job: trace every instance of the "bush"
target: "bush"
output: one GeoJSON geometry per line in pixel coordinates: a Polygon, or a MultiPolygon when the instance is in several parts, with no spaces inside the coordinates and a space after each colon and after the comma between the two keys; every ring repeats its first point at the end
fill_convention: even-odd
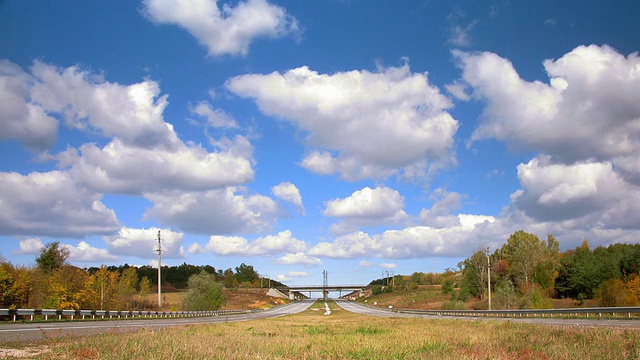
{"type": "Polygon", "coordinates": [[[443,310],[466,310],[467,308],[466,303],[458,300],[455,300],[451,301],[445,301],[443,304],[443,310]]]}
{"type": "Polygon", "coordinates": [[[516,293],[513,284],[510,280],[501,280],[497,285],[495,289],[494,302],[498,309],[506,309],[511,310],[515,305],[516,297],[516,293]]]}
{"type": "Polygon", "coordinates": [[[626,306],[631,306],[635,305],[635,300],[633,294],[630,293],[621,279],[613,279],[605,282],[601,285],[596,293],[598,299],[601,306],[607,307],[626,306]]]}
{"type": "Polygon", "coordinates": [[[520,308],[525,309],[549,309],[554,307],[550,298],[544,296],[540,288],[538,287],[534,287],[529,289],[521,299],[520,304],[520,308]]]}
{"type": "Polygon", "coordinates": [[[443,281],[442,286],[442,290],[443,294],[447,295],[453,293],[454,289],[453,285],[453,281],[449,279],[447,279],[443,281]]]}
{"type": "Polygon", "coordinates": [[[226,300],[222,291],[222,285],[216,282],[215,281],[215,276],[203,270],[201,273],[190,276],[188,282],[189,290],[183,302],[182,307],[186,310],[194,311],[213,310],[217,310],[224,304],[226,300]]]}

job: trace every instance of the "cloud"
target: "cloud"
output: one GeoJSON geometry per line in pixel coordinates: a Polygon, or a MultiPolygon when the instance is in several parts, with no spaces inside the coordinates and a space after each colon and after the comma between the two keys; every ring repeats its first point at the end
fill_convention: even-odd
{"type": "Polygon", "coordinates": [[[94,263],[97,262],[118,261],[119,258],[109,253],[107,249],[102,249],[93,247],[84,241],[81,241],[78,246],[74,246],[67,244],[64,245],[65,248],[69,250],[69,260],[81,262],[90,262],[94,263]]]}
{"type": "Polygon", "coordinates": [[[358,264],[358,266],[363,267],[370,267],[374,265],[373,263],[369,261],[361,260],[358,264]]]}
{"type": "Polygon", "coordinates": [[[339,72],[334,74],[319,74],[305,66],[281,73],[241,75],[228,80],[225,87],[239,96],[254,99],[263,114],[288,120],[306,133],[305,143],[309,151],[300,164],[310,171],[325,175],[338,173],[343,179],[385,178],[403,171],[412,171],[419,168],[426,169],[427,162],[449,162],[453,138],[459,124],[446,110],[452,106],[451,101],[440,93],[439,89],[429,84],[426,74],[411,74],[409,64],[398,67],[379,68],[378,72],[360,71],[339,72]]]}
{"type": "Polygon", "coordinates": [[[301,32],[297,20],[291,16],[281,7],[270,4],[264,0],[250,0],[238,2],[235,7],[225,4],[220,8],[215,0],[189,0],[185,1],[173,0],[143,0],[143,13],[152,21],[159,24],[172,24],[182,27],[192,35],[203,45],[207,47],[209,55],[215,56],[227,54],[234,55],[240,54],[246,55],[254,38],[263,37],[277,38],[301,32]]]}
{"type": "Polygon", "coordinates": [[[442,188],[438,188],[432,192],[429,198],[435,202],[430,209],[422,209],[419,215],[420,224],[440,228],[459,225],[460,223],[458,216],[453,215],[454,211],[459,211],[462,207],[462,199],[466,196],[455,192],[450,192],[442,188]]]}
{"type": "Polygon", "coordinates": [[[298,188],[293,184],[289,182],[284,182],[272,187],[271,192],[273,195],[283,200],[291,203],[295,205],[304,216],[304,207],[300,193],[298,188]]]}
{"type": "Polygon", "coordinates": [[[257,194],[247,194],[247,189],[239,187],[227,187],[227,188],[198,192],[165,191],[167,192],[145,194],[146,198],[153,202],[154,206],[146,211],[145,218],[155,218],[162,223],[177,227],[187,232],[228,234],[233,233],[257,233],[269,231],[273,227],[280,212],[279,207],[271,198],[257,194]]]}
{"type": "Polygon", "coordinates": [[[568,165],[553,163],[549,157],[540,156],[527,163],[518,165],[518,176],[523,187],[522,191],[512,196],[514,206],[523,211],[529,216],[538,221],[557,221],[570,220],[577,221],[581,219],[586,227],[591,223],[601,228],[638,228],[636,215],[640,210],[640,187],[636,186],[625,181],[623,177],[616,173],[611,162],[584,162],[568,165]]]}
{"type": "Polygon", "coordinates": [[[184,234],[179,232],[175,232],[171,230],[152,227],[147,229],[144,228],[140,229],[123,227],[114,235],[104,237],[104,240],[112,254],[131,256],[135,256],[144,259],[154,258],[157,254],[156,250],[158,245],[157,238],[159,230],[161,235],[162,258],[181,258],[185,257],[184,251],[182,246],[184,238],[184,234]]]}
{"type": "Polygon", "coordinates": [[[289,271],[287,275],[291,277],[307,277],[309,276],[307,272],[299,271],[289,271]]]}
{"type": "Polygon", "coordinates": [[[76,66],[62,69],[36,61],[32,67],[35,83],[29,93],[31,101],[40,105],[47,112],[59,114],[68,126],[87,131],[98,132],[113,139],[102,148],[93,143],[85,144],[77,149],[70,147],[52,157],[58,160],[59,168],[69,168],[74,180],[97,191],[132,194],[168,189],[197,190],[245,183],[253,179],[252,158],[253,147],[245,137],[237,136],[233,139],[223,139],[215,143],[216,151],[209,152],[199,145],[186,144],[179,140],[171,124],[164,122],[163,113],[167,103],[167,95],[160,96],[159,84],[150,80],[130,85],[105,82],[101,77],[80,69],[76,66]]]}
{"type": "Polygon", "coordinates": [[[0,233],[6,235],[13,235],[65,237],[77,238],[97,234],[107,234],[116,231],[121,226],[113,210],[108,208],[101,201],[102,195],[78,186],[67,173],[59,171],[39,173],[35,172],[27,175],[23,175],[16,173],[0,173],[0,233]]]}
{"type": "Polygon", "coordinates": [[[377,187],[373,189],[366,187],[361,190],[356,191],[349,197],[342,199],[332,199],[326,203],[326,209],[322,214],[326,216],[342,218],[343,220],[332,227],[332,231],[336,233],[345,233],[363,226],[370,226],[384,224],[395,224],[405,219],[407,215],[404,210],[404,199],[398,191],[385,187],[377,187]]]}
{"type": "Polygon", "coordinates": [[[352,233],[338,237],[332,242],[321,242],[309,250],[308,254],[322,257],[338,259],[351,259],[361,257],[371,257],[405,259],[410,258],[419,258],[433,256],[444,256],[452,257],[465,255],[469,245],[477,241],[484,236],[480,236],[481,232],[486,231],[497,219],[490,216],[459,214],[457,224],[441,228],[437,228],[426,226],[412,226],[397,230],[387,230],[380,234],[372,235],[362,232],[352,233]]]}
{"type": "Polygon", "coordinates": [[[640,59],[636,53],[624,57],[609,46],[578,46],[557,60],[545,60],[544,66],[549,77],[549,84],[538,81],[529,82],[522,79],[509,61],[489,52],[479,53],[453,52],[463,70],[463,79],[473,91],[473,96],[486,102],[482,124],[473,132],[472,141],[489,138],[505,141],[511,148],[539,151],[568,163],[593,159],[599,161],[621,157],[636,156],[640,151],[640,129],[637,125],[640,114],[640,77],[637,70],[640,65],[640,59]]]}
{"type": "MultiPolygon", "coordinates": [[[[98,192],[110,192],[132,194],[167,189],[198,190],[245,183],[253,179],[253,147],[245,137],[237,136],[233,139],[223,139],[215,143],[216,151],[209,152],[199,145],[186,144],[179,140],[171,125],[163,120],[163,112],[167,104],[167,95],[160,96],[159,84],[150,80],[130,85],[105,82],[101,77],[74,66],[64,69],[35,61],[31,69],[33,76],[24,73],[16,66],[6,62],[0,63],[0,69],[10,68],[13,75],[8,81],[8,89],[21,88],[7,95],[13,107],[5,112],[20,121],[11,122],[29,127],[29,106],[38,107],[47,113],[58,114],[67,126],[113,138],[106,146],[100,147],[94,143],[84,144],[77,149],[71,147],[53,156],[61,169],[70,169],[73,180],[98,192]],[[22,78],[30,78],[28,88],[22,78]],[[22,107],[15,105],[28,101],[28,105],[22,107]]],[[[34,134],[32,139],[23,139],[27,144],[33,143],[44,144],[39,131],[32,129],[27,132],[34,134]]],[[[9,131],[7,137],[20,137],[9,131]]],[[[48,132],[55,139],[55,128],[48,132]]]]}
{"type": "Polygon", "coordinates": [[[45,245],[40,238],[26,238],[19,241],[19,250],[13,252],[16,254],[40,254],[41,250],[44,249],[45,245]]]}
{"type": "MultiPolygon", "coordinates": [[[[69,252],[68,260],[83,262],[94,262],[117,261],[118,257],[110,254],[106,249],[101,249],[93,247],[83,240],[76,246],[68,244],[61,244],[61,247],[66,248],[69,252]]],[[[41,250],[45,248],[45,245],[40,238],[28,238],[19,240],[19,250],[13,252],[16,254],[25,254],[40,255],[41,250]]]]}
{"type": "Polygon", "coordinates": [[[504,229],[513,229],[514,224],[539,234],[552,233],[563,243],[577,245],[586,238],[595,246],[621,241],[640,242],[636,213],[640,210],[640,167],[636,158],[640,150],[640,129],[637,125],[640,118],[640,78],[638,71],[640,60],[636,52],[626,57],[608,46],[578,46],[557,60],[545,60],[544,66],[549,78],[548,83],[522,80],[510,61],[492,53],[453,52],[463,71],[463,82],[471,91],[473,98],[486,102],[481,123],[470,138],[472,142],[490,138],[503,141],[514,149],[539,152],[535,158],[518,166],[518,177],[522,187],[511,195],[511,203],[504,211],[499,222],[504,229]]]}
{"type": "Polygon", "coordinates": [[[479,24],[479,20],[475,20],[465,26],[457,25],[452,25],[449,30],[449,34],[448,43],[456,47],[462,48],[463,47],[467,47],[472,44],[471,35],[472,30],[479,24]]]}
{"type": "Polygon", "coordinates": [[[365,232],[359,231],[350,234],[339,236],[332,242],[320,242],[308,251],[308,254],[322,257],[340,259],[352,259],[360,257],[368,257],[375,253],[379,249],[379,244],[365,232]]]}
{"type": "Polygon", "coordinates": [[[76,181],[97,191],[138,195],[142,193],[176,189],[185,190],[202,190],[246,183],[253,180],[254,172],[252,166],[252,145],[243,137],[239,136],[214,152],[209,152],[199,145],[178,143],[173,149],[151,149],[128,146],[117,138],[101,148],[94,144],[83,144],[78,150],[71,148],[56,155],[60,166],[70,167],[69,171],[76,181]]]}
{"type": "Polygon", "coordinates": [[[302,252],[293,253],[287,254],[274,261],[278,264],[287,265],[300,265],[308,267],[314,267],[319,265],[323,262],[321,260],[315,257],[307,255],[302,252]]]}
{"type": "Polygon", "coordinates": [[[381,268],[386,269],[393,269],[397,268],[397,265],[394,263],[381,263],[380,266],[381,268]]]}
{"type": "Polygon", "coordinates": [[[36,81],[30,92],[32,102],[39,104],[47,112],[60,114],[68,126],[79,129],[97,130],[105,137],[117,137],[127,145],[142,147],[163,147],[171,149],[178,141],[172,126],[163,120],[162,114],[167,104],[167,95],[159,96],[160,90],[158,83],[148,80],[130,85],[105,82],[101,77],[82,70],[77,66],[62,69],[35,60],[31,70],[36,81]]]}
{"type": "MultiPolygon", "coordinates": [[[[56,138],[57,121],[52,129],[43,118],[38,123],[48,129],[44,138],[39,130],[30,128],[29,112],[35,107],[61,118],[63,124],[74,129],[111,138],[105,145],[89,143],[54,154],[41,154],[40,160],[55,160],[60,170],[23,175],[12,173],[0,173],[0,208],[12,208],[0,215],[0,234],[34,236],[75,237],[113,233],[121,227],[113,211],[100,202],[104,193],[142,195],[158,202],[148,213],[157,213],[163,221],[170,221],[175,214],[179,225],[198,227],[189,221],[193,217],[203,216],[186,211],[176,214],[163,212],[165,202],[202,192],[203,199],[190,204],[194,206],[204,203],[215,208],[218,204],[206,203],[209,198],[217,196],[239,206],[236,211],[221,217],[223,222],[233,215],[241,216],[229,222],[228,229],[262,230],[268,228],[279,210],[270,198],[255,196],[225,196],[226,186],[243,184],[253,180],[253,145],[244,137],[211,139],[212,152],[199,145],[180,141],[171,124],[164,122],[163,113],[167,104],[167,95],[161,95],[158,83],[150,80],[128,85],[106,82],[103,77],[77,67],[61,68],[35,61],[28,74],[12,63],[1,61],[0,69],[1,98],[11,101],[0,101],[5,112],[0,112],[0,125],[7,121],[7,128],[14,129],[19,123],[31,138],[21,137],[20,132],[6,131],[7,137],[23,141],[26,145],[43,149],[56,138]]],[[[200,106],[193,111],[209,116],[200,106]]],[[[203,230],[216,229],[215,225],[203,230]]],[[[197,209],[206,213],[210,209],[197,209]]]]}
{"type": "Polygon", "coordinates": [[[29,101],[31,89],[35,80],[32,76],[26,73],[18,66],[7,60],[0,59],[0,129],[0,140],[7,140],[14,139],[20,141],[28,148],[35,151],[42,151],[53,147],[57,138],[58,125],[56,120],[48,115],[42,107],[35,103],[29,101]]]}
{"type": "Polygon", "coordinates": [[[238,126],[235,120],[227,113],[220,109],[213,109],[209,103],[205,101],[201,101],[194,107],[190,108],[191,113],[203,118],[207,120],[206,121],[207,125],[216,128],[237,128],[238,126]]]}
{"type": "Polygon", "coordinates": [[[274,235],[270,235],[258,238],[254,241],[250,242],[244,238],[236,236],[211,236],[209,242],[203,247],[195,242],[187,251],[191,253],[201,253],[210,252],[216,255],[224,256],[228,255],[241,256],[253,256],[270,255],[294,251],[302,251],[306,250],[306,243],[293,237],[290,231],[286,230],[274,235]]]}

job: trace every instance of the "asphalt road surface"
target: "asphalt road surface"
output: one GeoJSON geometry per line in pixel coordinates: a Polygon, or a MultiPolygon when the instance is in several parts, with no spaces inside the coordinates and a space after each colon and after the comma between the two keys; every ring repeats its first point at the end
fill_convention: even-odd
{"type": "Polygon", "coordinates": [[[411,317],[435,319],[449,319],[482,320],[507,321],[551,325],[555,325],[583,327],[594,327],[598,326],[615,327],[640,328],[640,320],[626,320],[618,319],[614,320],[602,319],[571,319],[549,318],[526,318],[476,317],[468,317],[446,316],[427,314],[419,314],[399,313],[388,310],[389,309],[376,308],[345,300],[335,300],[336,303],[345,310],[360,314],[372,316],[393,317],[411,317]]]}
{"type": "Polygon", "coordinates": [[[312,305],[315,300],[306,300],[285,305],[259,312],[246,314],[183,318],[119,320],[87,321],[37,323],[10,323],[0,324],[0,343],[33,343],[58,337],[93,335],[101,333],[133,331],[144,328],[151,329],[175,326],[229,322],[237,322],[284,316],[302,312],[312,305]]]}

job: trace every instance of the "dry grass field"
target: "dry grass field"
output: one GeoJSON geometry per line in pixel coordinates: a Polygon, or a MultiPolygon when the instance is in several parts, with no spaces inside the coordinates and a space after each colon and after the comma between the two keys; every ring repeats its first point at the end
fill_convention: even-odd
{"type": "Polygon", "coordinates": [[[324,317],[323,304],[318,301],[311,309],[297,315],[258,321],[187,326],[155,330],[149,329],[127,334],[107,334],[89,337],[68,339],[50,344],[50,351],[38,356],[43,359],[629,359],[640,358],[640,332],[631,329],[562,327],[512,323],[499,321],[471,321],[365,317],[344,311],[332,303],[332,314],[324,317]]]}

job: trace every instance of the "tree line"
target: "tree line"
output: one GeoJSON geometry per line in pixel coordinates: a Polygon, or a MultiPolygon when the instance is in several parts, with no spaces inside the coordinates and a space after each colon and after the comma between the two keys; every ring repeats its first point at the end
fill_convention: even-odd
{"type": "MultiPolygon", "coordinates": [[[[134,310],[155,309],[158,303],[144,299],[149,293],[157,291],[158,282],[157,269],[150,266],[137,267],[128,265],[92,267],[84,269],[69,264],[67,260],[69,251],[57,241],[46,245],[36,259],[36,266],[16,266],[0,257],[0,308],[71,309],[134,310]]],[[[279,281],[265,279],[251,266],[243,263],[234,269],[218,270],[209,265],[191,265],[184,263],[178,266],[162,266],[162,292],[188,290],[183,303],[185,310],[193,310],[194,304],[202,301],[203,295],[207,295],[215,310],[224,302],[219,293],[221,288],[256,287],[283,286],[279,281]]],[[[206,309],[212,308],[210,303],[206,309]]]]}
{"type": "Polygon", "coordinates": [[[550,233],[545,241],[540,239],[537,235],[520,230],[512,234],[502,246],[490,254],[484,249],[480,249],[459,264],[459,269],[450,280],[459,289],[457,293],[452,293],[453,298],[464,301],[470,296],[482,299],[487,299],[488,279],[487,267],[490,263],[492,291],[494,308],[552,308],[552,299],[571,298],[581,303],[589,298],[595,300],[602,306],[640,306],[640,244],[613,244],[605,247],[599,246],[592,250],[586,240],[578,247],[561,252],[558,241],[550,233]]]}

